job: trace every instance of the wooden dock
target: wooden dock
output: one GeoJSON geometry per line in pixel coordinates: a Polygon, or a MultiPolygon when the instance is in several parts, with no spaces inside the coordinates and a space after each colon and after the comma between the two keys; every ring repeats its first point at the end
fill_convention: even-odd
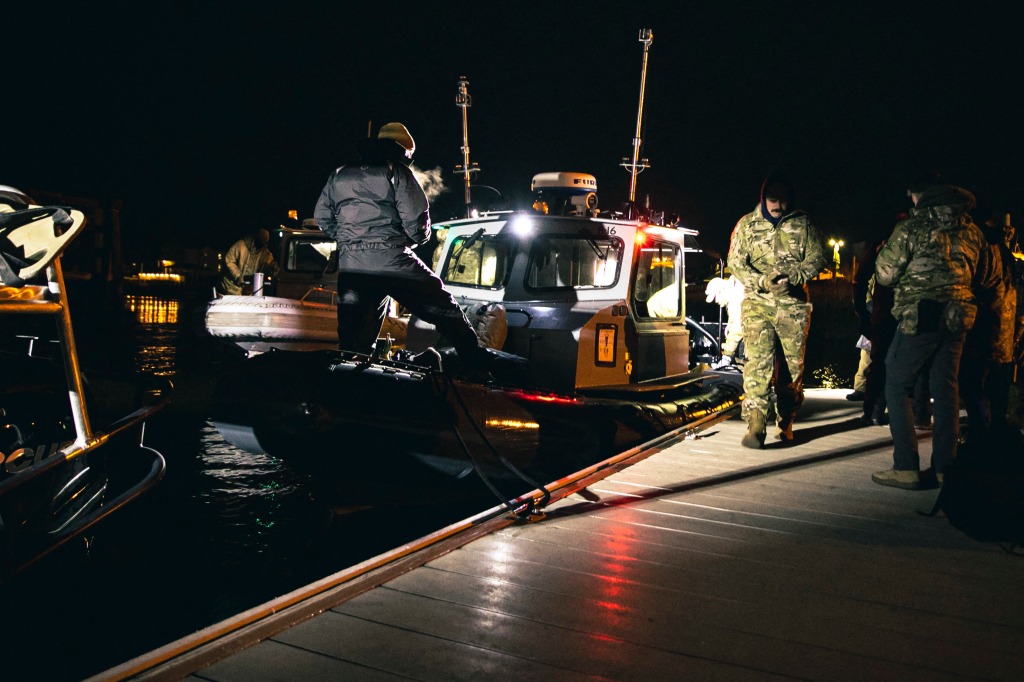
{"type": "MultiPolygon", "coordinates": [[[[888,428],[859,425],[860,404],[844,401],[845,390],[811,390],[796,427],[796,443],[753,451],[739,446],[744,425],[737,417],[718,424],[699,436],[665,445],[658,453],[589,487],[600,499],[592,502],[573,495],[553,505],[541,521],[474,528],[455,549],[409,551],[395,575],[333,598],[336,603],[318,613],[275,626],[260,618],[222,642],[207,636],[202,656],[184,653],[159,666],[124,665],[99,679],[182,679],[224,682],[267,680],[768,680],[1024,680],[1024,561],[995,545],[972,541],[940,517],[919,515],[932,507],[937,491],[904,491],[871,483],[870,472],[892,465],[888,428]]],[[[925,460],[931,446],[925,438],[921,449],[925,460]]]]}

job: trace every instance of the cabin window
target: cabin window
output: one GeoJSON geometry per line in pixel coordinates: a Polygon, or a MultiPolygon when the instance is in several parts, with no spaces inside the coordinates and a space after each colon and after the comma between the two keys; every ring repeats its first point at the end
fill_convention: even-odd
{"type": "Polygon", "coordinates": [[[496,289],[504,286],[511,260],[512,253],[509,242],[499,237],[485,235],[474,240],[468,235],[456,238],[448,252],[441,279],[447,283],[462,286],[496,289]]]}
{"type": "Polygon", "coordinates": [[[584,289],[606,288],[614,286],[617,280],[623,249],[623,241],[616,237],[565,236],[545,235],[537,238],[532,245],[526,281],[526,286],[533,289],[557,289],[561,288],[584,289]]]}
{"type": "Polygon", "coordinates": [[[678,319],[682,314],[680,277],[681,269],[681,251],[677,244],[656,241],[640,248],[638,253],[633,298],[633,309],[640,319],[678,319]]]}
{"type": "Polygon", "coordinates": [[[291,272],[298,272],[322,274],[337,272],[337,260],[336,256],[337,244],[334,240],[316,240],[297,238],[293,238],[288,241],[285,268],[291,272]]]}

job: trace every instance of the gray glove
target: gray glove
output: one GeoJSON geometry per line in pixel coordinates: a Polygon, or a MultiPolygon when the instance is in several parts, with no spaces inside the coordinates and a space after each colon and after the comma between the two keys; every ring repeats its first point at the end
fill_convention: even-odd
{"type": "Polygon", "coordinates": [[[784,295],[788,293],[790,283],[790,279],[787,274],[774,271],[767,279],[767,288],[769,293],[776,296],[784,295]]]}

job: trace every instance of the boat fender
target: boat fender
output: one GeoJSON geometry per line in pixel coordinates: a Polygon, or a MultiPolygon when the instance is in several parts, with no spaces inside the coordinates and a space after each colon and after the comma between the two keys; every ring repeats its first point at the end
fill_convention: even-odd
{"type": "Polygon", "coordinates": [[[506,310],[503,304],[495,302],[477,302],[467,306],[465,311],[479,339],[486,347],[498,350],[502,349],[507,337],[508,327],[506,310]]]}

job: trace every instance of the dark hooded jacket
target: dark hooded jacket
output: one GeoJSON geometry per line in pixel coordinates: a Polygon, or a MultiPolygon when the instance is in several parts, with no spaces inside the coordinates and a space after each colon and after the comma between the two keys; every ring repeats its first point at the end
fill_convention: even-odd
{"type": "Polygon", "coordinates": [[[424,244],[429,238],[430,224],[428,202],[423,191],[403,156],[401,148],[393,140],[368,140],[361,146],[359,157],[335,170],[329,178],[316,205],[314,216],[319,226],[343,247],[360,248],[404,247],[424,244]]]}

